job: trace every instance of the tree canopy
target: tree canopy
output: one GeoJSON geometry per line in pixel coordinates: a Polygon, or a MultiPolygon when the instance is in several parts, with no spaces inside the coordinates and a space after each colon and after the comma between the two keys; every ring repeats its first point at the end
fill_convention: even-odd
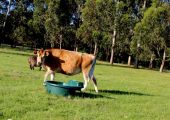
{"type": "Polygon", "coordinates": [[[65,49],[82,51],[94,54],[101,60],[108,61],[112,64],[116,62],[119,63],[126,63],[130,60],[133,60],[129,63],[144,66],[155,67],[166,66],[169,70],[170,66],[169,62],[170,32],[170,6],[169,1],[163,0],[91,0],[22,0],[4,0],[0,2],[0,44],[9,44],[11,47],[15,47],[19,45],[23,46],[27,46],[31,48],[46,48],[50,47],[65,48],[65,49]]]}

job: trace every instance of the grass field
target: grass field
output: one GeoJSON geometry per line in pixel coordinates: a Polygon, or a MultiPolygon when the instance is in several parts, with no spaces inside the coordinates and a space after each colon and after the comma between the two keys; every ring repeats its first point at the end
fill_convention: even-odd
{"type": "MultiPolygon", "coordinates": [[[[30,70],[27,61],[28,56],[32,52],[26,52],[18,51],[10,49],[0,48],[0,119],[5,120],[9,119],[16,120],[125,120],[123,119],[132,120],[170,120],[170,72],[168,71],[165,73],[159,73],[158,71],[141,69],[136,69],[130,68],[125,66],[117,65],[110,66],[109,64],[101,62],[97,62],[95,70],[95,75],[98,81],[99,94],[95,93],[92,82],[89,83],[86,91],[70,98],[52,95],[47,93],[43,85],[44,71],[39,71],[39,68],[37,68],[33,71],[30,70]]],[[[71,79],[82,81],[82,73],[75,76],[67,76],[60,74],[56,74],[55,79],[61,81],[67,81],[71,79]]]]}

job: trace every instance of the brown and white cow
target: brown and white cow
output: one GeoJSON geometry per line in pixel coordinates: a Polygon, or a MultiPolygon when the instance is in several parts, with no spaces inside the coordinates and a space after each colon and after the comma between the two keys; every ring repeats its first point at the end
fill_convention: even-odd
{"type": "Polygon", "coordinates": [[[35,56],[29,56],[28,60],[28,64],[29,64],[31,70],[34,70],[34,67],[39,67],[40,69],[38,70],[41,70],[42,66],[41,65],[37,65],[37,56],[33,55],[35,56]]]}
{"type": "Polygon", "coordinates": [[[95,64],[96,62],[96,58],[95,56],[90,54],[77,52],[73,51],[70,51],[62,49],[49,49],[45,50],[41,49],[42,50],[37,51],[37,64],[43,64],[46,68],[47,70],[44,77],[44,82],[46,81],[48,76],[50,75],[51,76],[51,80],[54,80],[55,72],[63,73],[64,74],[69,75],[73,75],[77,74],[81,72],[83,73],[84,81],[84,87],[80,90],[85,90],[87,86],[87,82],[91,79],[93,81],[94,85],[95,91],[98,92],[97,83],[96,79],[93,73],[94,73],[95,64]]]}

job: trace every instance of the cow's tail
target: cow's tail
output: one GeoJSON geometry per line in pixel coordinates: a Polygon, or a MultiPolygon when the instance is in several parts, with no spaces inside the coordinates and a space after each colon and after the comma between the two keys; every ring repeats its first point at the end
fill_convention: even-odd
{"type": "Polygon", "coordinates": [[[94,72],[96,61],[96,57],[94,56],[92,56],[92,63],[89,73],[89,77],[91,80],[94,76],[94,72]]]}

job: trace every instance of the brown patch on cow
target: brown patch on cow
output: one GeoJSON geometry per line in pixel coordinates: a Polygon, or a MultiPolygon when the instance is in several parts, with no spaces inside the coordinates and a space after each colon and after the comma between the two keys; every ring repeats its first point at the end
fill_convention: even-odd
{"type": "Polygon", "coordinates": [[[41,71],[42,67],[41,65],[37,65],[37,56],[35,55],[33,56],[29,56],[28,61],[29,66],[31,70],[34,70],[34,67],[39,67],[39,71],[40,69],[41,71]]]}

